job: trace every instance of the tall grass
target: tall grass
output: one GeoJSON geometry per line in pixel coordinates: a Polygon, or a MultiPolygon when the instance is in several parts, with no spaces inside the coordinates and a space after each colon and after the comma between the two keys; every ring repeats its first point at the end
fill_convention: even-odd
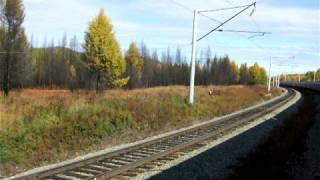
{"type": "MultiPolygon", "coordinates": [[[[208,92],[212,87],[196,87],[196,101],[194,107],[187,105],[187,88],[180,86],[174,87],[163,87],[148,89],[141,89],[129,91],[123,90],[111,90],[101,94],[81,91],[73,93],[62,90],[26,90],[19,92],[13,92],[9,98],[0,97],[0,173],[5,170],[8,174],[15,171],[12,167],[16,166],[28,168],[56,160],[63,159],[81,152],[85,152],[97,146],[101,148],[114,144],[114,139],[118,142],[132,140],[145,137],[165,131],[192,124],[196,120],[207,119],[231,112],[237,109],[251,105],[260,101],[264,98],[265,87],[254,86],[250,87],[240,86],[224,87],[213,87],[221,91],[220,96],[209,96],[208,92]],[[130,134],[130,130],[136,132],[130,134]]],[[[275,95],[280,91],[274,90],[275,95]]]]}

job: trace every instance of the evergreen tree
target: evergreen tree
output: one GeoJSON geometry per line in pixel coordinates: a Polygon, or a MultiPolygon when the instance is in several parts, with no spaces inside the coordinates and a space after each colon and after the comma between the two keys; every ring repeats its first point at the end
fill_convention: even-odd
{"type": "MultiPolygon", "coordinates": [[[[0,53],[0,91],[3,87],[3,80],[4,78],[3,79],[4,73],[3,73],[4,71],[4,59],[5,53],[0,53]]],[[[5,31],[4,27],[1,22],[0,27],[0,52],[4,52],[5,35],[5,31]]]]}
{"type": "Polygon", "coordinates": [[[162,85],[161,76],[162,78],[161,69],[161,63],[159,61],[159,57],[157,51],[155,50],[152,55],[152,60],[153,64],[152,67],[154,68],[153,72],[153,76],[154,78],[152,80],[152,86],[157,86],[162,85]]]}
{"type": "Polygon", "coordinates": [[[27,50],[27,41],[24,30],[22,26],[25,17],[23,3],[22,5],[22,0],[11,0],[7,1],[2,1],[1,5],[2,7],[0,15],[2,31],[1,34],[3,42],[1,42],[2,48],[5,53],[2,58],[1,68],[2,78],[2,88],[6,96],[9,95],[9,90],[14,86],[19,86],[21,87],[24,80],[20,79],[25,77],[24,70],[26,62],[26,57],[25,53],[27,50]]]}
{"type": "Polygon", "coordinates": [[[229,85],[232,84],[232,71],[231,62],[228,56],[224,56],[222,59],[220,68],[219,68],[221,71],[220,77],[219,84],[225,85],[229,85]]]}
{"type": "Polygon", "coordinates": [[[127,70],[126,74],[129,78],[129,80],[127,86],[130,89],[136,88],[140,86],[142,73],[143,60],[135,43],[131,43],[125,57],[127,67],[126,72],[127,70]]]}
{"type": "Polygon", "coordinates": [[[184,81],[186,73],[185,73],[183,68],[184,64],[181,50],[182,49],[178,48],[176,50],[175,60],[174,71],[175,84],[184,85],[185,83],[184,81]]]}
{"type": "Polygon", "coordinates": [[[220,74],[219,62],[217,57],[216,55],[211,63],[211,74],[210,72],[211,76],[211,80],[212,79],[211,83],[215,85],[217,85],[219,82],[219,75],[220,77],[219,72],[220,74]]]}
{"type": "Polygon", "coordinates": [[[56,48],[59,58],[57,59],[57,63],[56,72],[60,72],[59,75],[57,84],[59,84],[63,87],[67,87],[68,80],[70,68],[70,65],[67,63],[71,60],[69,60],[67,47],[68,43],[67,35],[65,33],[60,43],[60,47],[58,48],[56,48]]]}
{"type": "Polygon", "coordinates": [[[100,89],[100,84],[104,81],[107,87],[122,86],[127,83],[128,79],[121,79],[120,76],[124,73],[125,69],[125,62],[123,58],[120,50],[120,46],[116,39],[114,34],[112,25],[110,21],[105,14],[104,10],[100,10],[98,16],[89,23],[89,27],[86,33],[85,38],[85,43],[84,47],[85,51],[86,61],[91,71],[95,73],[96,79],[96,90],[100,89]]]}
{"type": "Polygon", "coordinates": [[[237,84],[239,83],[240,75],[240,71],[238,65],[233,61],[231,61],[230,64],[231,68],[230,77],[230,84],[237,84]]]}
{"type": "Polygon", "coordinates": [[[68,54],[68,63],[67,61],[68,67],[68,81],[69,87],[72,91],[75,88],[77,79],[77,71],[76,67],[77,61],[81,60],[80,59],[80,56],[78,52],[78,41],[76,36],[75,36],[71,39],[70,44],[70,50],[68,54]]]}
{"type": "Polygon", "coordinates": [[[149,51],[144,43],[143,45],[142,43],[141,49],[141,53],[143,60],[142,77],[142,83],[144,87],[151,87],[153,85],[154,81],[154,72],[155,68],[154,66],[154,62],[149,53],[149,51]]]}
{"type": "Polygon", "coordinates": [[[250,75],[249,70],[246,63],[244,64],[242,64],[240,68],[240,78],[239,83],[242,84],[248,84],[250,81],[250,75]]]}
{"type": "Polygon", "coordinates": [[[210,71],[211,69],[211,64],[210,62],[212,57],[211,56],[211,51],[210,47],[208,47],[206,55],[206,63],[203,70],[204,72],[204,85],[208,85],[210,84],[212,80],[211,81],[211,77],[212,79],[210,71]]]}

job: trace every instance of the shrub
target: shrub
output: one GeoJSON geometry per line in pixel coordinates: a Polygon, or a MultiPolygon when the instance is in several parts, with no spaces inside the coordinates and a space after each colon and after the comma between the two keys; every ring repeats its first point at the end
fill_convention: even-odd
{"type": "Polygon", "coordinates": [[[7,156],[9,156],[8,149],[4,142],[0,140],[0,163],[2,163],[6,161],[9,157],[7,156]]]}

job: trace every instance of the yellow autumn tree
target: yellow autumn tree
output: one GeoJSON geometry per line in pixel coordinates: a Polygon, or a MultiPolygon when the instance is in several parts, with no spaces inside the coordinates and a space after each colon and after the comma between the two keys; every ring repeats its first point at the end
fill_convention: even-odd
{"type": "Polygon", "coordinates": [[[265,84],[267,81],[267,77],[266,70],[262,67],[260,67],[258,63],[255,63],[254,65],[249,68],[250,78],[250,83],[253,84],[265,84]]]}
{"type": "Polygon", "coordinates": [[[85,36],[85,45],[84,45],[86,61],[89,68],[95,74],[96,80],[96,90],[99,90],[102,83],[103,83],[108,87],[119,87],[123,86],[127,83],[128,79],[121,78],[121,76],[125,70],[125,61],[122,55],[120,50],[120,46],[116,39],[111,22],[105,14],[103,8],[99,13],[89,24],[88,30],[85,36]]]}

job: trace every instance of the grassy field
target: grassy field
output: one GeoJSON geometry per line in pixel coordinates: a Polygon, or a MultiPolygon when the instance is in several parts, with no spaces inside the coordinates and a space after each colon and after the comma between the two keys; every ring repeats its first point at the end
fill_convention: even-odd
{"type": "MultiPolygon", "coordinates": [[[[7,175],[19,172],[34,167],[62,160],[92,151],[123,143],[130,142],[171,130],[187,126],[255,104],[269,98],[265,94],[266,90],[265,86],[260,86],[196,87],[196,102],[193,107],[189,106],[186,99],[188,91],[186,87],[180,86],[149,88],[129,91],[125,90],[110,90],[100,94],[82,91],[72,93],[65,90],[36,90],[30,89],[12,92],[9,98],[0,97],[0,175],[7,175]],[[208,95],[209,89],[216,89],[219,93],[213,97],[208,95]]],[[[279,90],[273,89],[273,95],[281,94],[279,90]]]]}

